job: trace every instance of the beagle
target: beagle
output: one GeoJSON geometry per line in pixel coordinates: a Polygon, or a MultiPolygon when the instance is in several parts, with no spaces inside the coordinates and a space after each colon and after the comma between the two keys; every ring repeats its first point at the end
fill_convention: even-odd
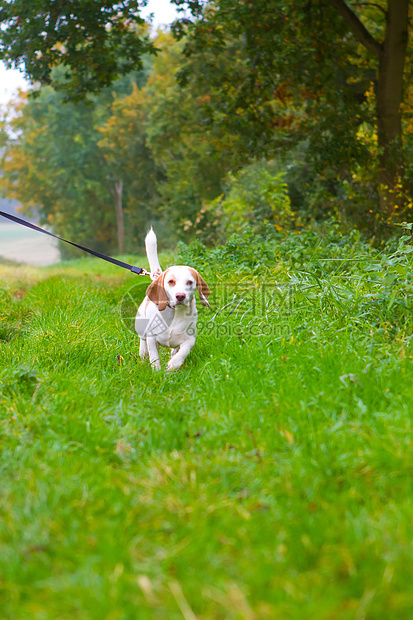
{"type": "Polygon", "coordinates": [[[145,245],[151,273],[152,282],[147,289],[145,298],[139,308],[135,320],[135,329],[140,338],[139,354],[142,359],[148,357],[153,368],[160,371],[159,346],[171,347],[171,358],[167,365],[167,371],[179,369],[195,344],[196,336],[197,314],[195,298],[195,289],[199,292],[201,304],[210,307],[207,299],[210,293],[209,287],[196,270],[187,266],[171,266],[163,272],[160,267],[157,252],[157,239],[152,227],[145,238],[145,245]]]}

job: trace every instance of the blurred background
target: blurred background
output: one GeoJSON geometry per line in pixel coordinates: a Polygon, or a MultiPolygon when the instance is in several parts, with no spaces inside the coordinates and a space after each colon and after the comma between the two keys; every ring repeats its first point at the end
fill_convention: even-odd
{"type": "MultiPolygon", "coordinates": [[[[252,231],[259,237],[312,228],[339,227],[344,234],[356,230],[376,245],[389,238],[402,221],[411,221],[413,176],[412,51],[408,5],[391,0],[362,4],[348,3],[347,13],[337,9],[338,4],[317,0],[314,6],[277,2],[153,0],[143,7],[129,1],[121,12],[115,3],[102,5],[103,26],[88,17],[91,4],[81,0],[78,15],[53,16],[53,3],[43,1],[43,12],[34,12],[23,28],[19,11],[28,10],[21,0],[8,3],[9,18],[3,18],[3,58],[9,66],[1,65],[0,120],[0,181],[1,209],[16,211],[70,240],[110,254],[141,253],[146,229],[155,226],[161,248],[173,248],[179,240],[214,246],[243,231],[252,231]],[[381,57],[390,40],[401,40],[388,62],[381,57]],[[396,10],[398,20],[388,19],[396,10]]],[[[43,264],[78,255],[76,250],[10,223],[0,223],[0,256],[43,264]]]]}

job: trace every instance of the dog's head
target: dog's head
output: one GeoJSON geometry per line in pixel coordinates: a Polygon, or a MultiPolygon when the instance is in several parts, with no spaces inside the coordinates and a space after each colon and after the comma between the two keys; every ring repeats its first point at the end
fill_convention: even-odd
{"type": "Polygon", "coordinates": [[[210,307],[207,298],[210,293],[209,287],[197,271],[191,267],[185,266],[173,266],[164,271],[147,289],[146,293],[149,299],[157,305],[160,311],[164,310],[168,304],[172,308],[179,306],[190,306],[194,297],[196,288],[199,292],[201,304],[210,307]]]}

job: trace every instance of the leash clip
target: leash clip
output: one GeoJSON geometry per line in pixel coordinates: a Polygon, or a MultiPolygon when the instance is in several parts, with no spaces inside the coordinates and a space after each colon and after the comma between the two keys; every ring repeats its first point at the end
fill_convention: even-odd
{"type": "Polygon", "coordinates": [[[150,275],[150,274],[146,269],[134,266],[130,269],[131,272],[136,274],[139,275],[150,275]]]}

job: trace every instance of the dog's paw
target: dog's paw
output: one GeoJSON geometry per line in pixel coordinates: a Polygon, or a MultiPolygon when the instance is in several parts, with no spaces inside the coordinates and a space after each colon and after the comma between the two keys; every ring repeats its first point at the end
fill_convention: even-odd
{"type": "Polygon", "coordinates": [[[149,354],[147,350],[148,349],[140,349],[139,351],[139,355],[142,360],[149,358],[149,354]]]}
{"type": "Polygon", "coordinates": [[[182,366],[183,362],[176,361],[174,358],[170,358],[172,359],[168,362],[166,370],[169,372],[172,371],[177,371],[182,366]]]}

